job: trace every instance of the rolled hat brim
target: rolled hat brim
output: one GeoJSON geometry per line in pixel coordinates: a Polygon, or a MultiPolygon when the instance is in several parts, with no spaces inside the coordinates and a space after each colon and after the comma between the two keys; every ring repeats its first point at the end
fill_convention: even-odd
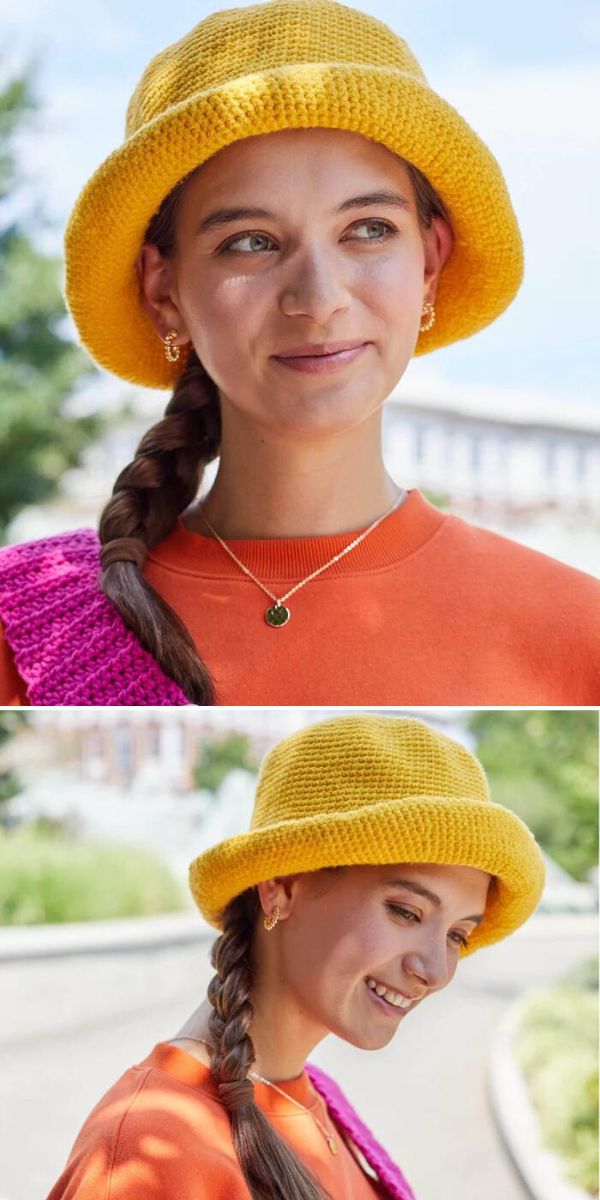
{"type": "Polygon", "coordinates": [[[424,172],[444,200],[452,220],[455,244],[438,283],[435,326],[420,335],[414,354],[419,355],[470,336],[493,322],[513,300],[523,277],[523,244],[505,181],[495,157],[457,110],[423,83],[392,67],[310,63],[264,70],[197,93],[145,124],[102,163],[82,190],[69,219],[65,235],[66,273],[65,299],[84,345],[98,364],[126,380],[153,388],[171,389],[183,366],[167,363],[162,342],[142,306],[135,264],[150,218],[178,181],[221,149],[238,140],[290,128],[324,127],[350,130],[380,142],[424,172]]]}
{"type": "Polygon", "coordinates": [[[532,832],[515,813],[493,802],[430,796],[415,796],[396,801],[388,800],[347,811],[320,814],[317,822],[311,817],[290,820],[231,837],[206,850],[192,861],[189,870],[189,885],[198,908],[209,924],[221,930],[223,908],[244,890],[272,877],[345,865],[379,865],[404,862],[472,866],[496,876],[497,884],[491,888],[483,921],[470,934],[468,948],[461,948],[461,958],[510,935],[532,915],[540,900],[546,877],[544,858],[532,832]]]}

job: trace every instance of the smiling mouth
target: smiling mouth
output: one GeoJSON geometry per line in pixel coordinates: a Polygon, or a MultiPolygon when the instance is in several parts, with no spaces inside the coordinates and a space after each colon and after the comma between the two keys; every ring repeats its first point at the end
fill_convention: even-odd
{"type": "Polygon", "coordinates": [[[375,985],[375,981],[369,982],[370,977],[365,977],[364,981],[367,988],[372,994],[374,1000],[383,1003],[390,1010],[399,1015],[403,1015],[412,1007],[414,1002],[405,998],[394,992],[394,999],[391,998],[392,994],[388,992],[386,996],[387,989],[382,990],[382,985],[375,985]]]}

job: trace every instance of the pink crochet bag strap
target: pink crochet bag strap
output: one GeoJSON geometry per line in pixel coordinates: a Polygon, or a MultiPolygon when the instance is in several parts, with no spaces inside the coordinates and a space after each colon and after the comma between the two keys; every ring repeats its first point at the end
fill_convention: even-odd
{"type": "Polygon", "coordinates": [[[333,1119],[342,1127],[362,1153],[388,1191],[393,1200],[415,1200],[415,1195],[402,1172],[359,1117],[335,1081],[320,1068],[310,1063],[306,1063],[306,1070],[316,1090],[323,1096],[333,1119]]]}
{"type": "Polygon", "coordinates": [[[0,614],[19,674],[26,685],[31,705],[188,705],[187,698],[175,682],[167,678],[99,588],[100,546],[97,533],[92,529],[83,529],[3,548],[0,552],[0,614]]]}

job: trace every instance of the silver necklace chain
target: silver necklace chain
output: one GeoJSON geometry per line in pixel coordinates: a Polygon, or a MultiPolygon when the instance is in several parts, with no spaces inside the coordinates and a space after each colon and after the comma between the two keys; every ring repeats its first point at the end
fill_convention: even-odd
{"type": "MultiPolygon", "coordinates": [[[[333,1154],[337,1153],[337,1149],[334,1136],[329,1132],[318,1118],[306,1107],[292,1097],[268,1079],[259,1075],[252,1071],[248,1071],[248,1075],[268,1085],[276,1090],[282,1096],[310,1115],[320,1127],[327,1141],[329,1148],[333,1154]]],[[[187,1035],[182,1035],[187,1040],[191,1040],[201,1042],[211,1049],[214,1047],[209,1042],[204,1039],[187,1035]]]]}
{"type": "Polygon", "coordinates": [[[296,584],[282,596],[278,597],[255,576],[252,572],[237,556],[230,548],[214,528],[204,513],[201,507],[197,510],[207,526],[229,556],[250,579],[274,601],[275,607],[267,609],[265,615],[268,624],[278,626],[287,623],[291,614],[285,606],[285,601],[306,584],[315,578],[354,549],[384,520],[397,508],[406,495],[406,490],[402,489],[391,506],[345,547],[326,562],[296,584]]]}

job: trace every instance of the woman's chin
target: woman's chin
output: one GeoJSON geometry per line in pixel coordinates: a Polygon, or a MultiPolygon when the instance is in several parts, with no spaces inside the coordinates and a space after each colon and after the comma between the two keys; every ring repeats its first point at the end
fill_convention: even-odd
{"type": "Polygon", "coordinates": [[[381,406],[380,402],[374,405],[373,399],[358,401],[339,402],[334,399],[312,397],[305,402],[291,401],[289,397],[280,407],[273,403],[268,413],[261,414],[258,419],[263,428],[270,431],[274,436],[311,440],[339,435],[349,431],[373,416],[381,406]]]}

